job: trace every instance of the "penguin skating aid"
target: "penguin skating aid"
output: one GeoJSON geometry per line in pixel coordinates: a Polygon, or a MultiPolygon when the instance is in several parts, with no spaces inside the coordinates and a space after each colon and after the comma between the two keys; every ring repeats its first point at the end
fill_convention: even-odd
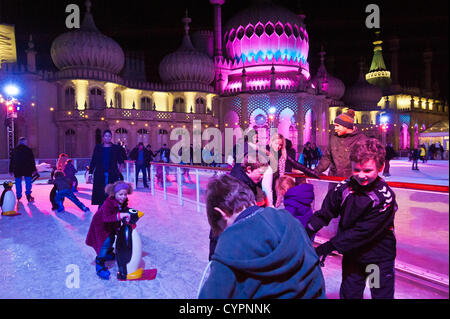
{"type": "Polygon", "coordinates": [[[0,200],[0,206],[2,210],[2,215],[5,216],[13,216],[22,215],[19,213],[15,210],[16,206],[16,197],[12,189],[12,187],[14,183],[10,181],[7,181],[3,183],[3,185],[4,189],[1,195],[0,200]]]}
{"type": "Polygon", "coordinates": [[[144,274],[144,269],[139,267],[142,259],[142,243],[138,232],[136,229],[136,223],[143,215],[143,213],[134,209],[129,209],[128,212],[130,215],[130,221],[126,222],[125,217],[122,221],[122,224],[118,233],[116,243],[116,258],[118,269],[117,278],[120,280],[137,280],[142,278],[144,274]]]}

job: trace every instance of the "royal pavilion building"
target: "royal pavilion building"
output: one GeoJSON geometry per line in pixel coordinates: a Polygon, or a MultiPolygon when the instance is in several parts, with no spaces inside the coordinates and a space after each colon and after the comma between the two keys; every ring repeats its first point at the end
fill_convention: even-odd
{"type": "MultiPolygon", "coordinates": [[[[0,69],[0,83],[12,79],[20,82],[24,89],[21,99],[22,108],[14,122],[16,138],[26,136],[37,158],[55,158],[62,151],[74,158],[89,158],[96,143],[100,143],[103,130],[110,129],[113,133],[113,140],[131,149],[139,142],[152,145],[154,151],[166,143],[170,146],[177,142],[170,140],[170,132],[176,127],[184,127],[192,133],[194,120],[201,121],[202,127],[256,129],[277,127],[280,133],[291,140],[298,151],[308,140],[325,149],[334,118],[349,108],[356,109],[356,123],[365,133],[393,143],[398,150],[417,145],[420,133],[442,121],[448,121],[448,102],[437,99],[438,93],[431,86],[431,51],[425,51],[424,58],[426,81],[425,89],[402,87],[398,82],[398,40],[390,42],[390,72],[383,59],[381,34],[377,33],[371,65],[368,69],[363,61],[355,61],[353,68],[360,68],[360,77],[347,89],[341,79],[326,70],[326,53],[324,48],[319,52],[310,52],[310,42],[304,16],[267,1],[256,1],[252,6],[237,13],[222,25],[221,9],[226,0],[210,0],[214,17],[214,29],[189,33],[191,20],[188,16],[180,17],[180,29],[184,26],[185,32],[176,51],[170,52],[159,62],[160,83],[146,81],[144,60],[142,56],[125,53],[120,45],[97,29],[89,0],[80,29],[69,31],[56,37],[51,46],[51,57],[58,71],[52,72],[36,69],[36,47],[31,36],[26,51],[27,63],[4,63],[0,69]],[[311,71],[308,60],[311,54],[320,56],[320,67],[311,71]]],[[[8,159],[7,130],[1,129],[0,158],[8,159]]],[[[6,118],[6,108],[1,108],[0,117],[6,118]]]]}

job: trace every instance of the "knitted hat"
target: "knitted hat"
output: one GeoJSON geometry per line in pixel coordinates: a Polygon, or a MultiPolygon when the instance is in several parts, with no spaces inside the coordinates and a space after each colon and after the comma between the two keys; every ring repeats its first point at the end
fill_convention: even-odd
{"type": "Polygon", "coordinates": [[[355,111],[351,109],[350,109],[345,113],[343,113],[339,115],[339,116],[335,118],[334,123],[337,124],[341,125],[347,128],[352,129],[354,128],[354,121],[355,111]]]}

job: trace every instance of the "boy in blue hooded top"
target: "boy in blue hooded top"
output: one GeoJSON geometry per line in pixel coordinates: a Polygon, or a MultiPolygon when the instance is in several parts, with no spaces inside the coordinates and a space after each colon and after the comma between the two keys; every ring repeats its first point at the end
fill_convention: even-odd
{"type": "Polygon", "coordinates": [[[268,207],[264,208],[256,206],[253,192],[243,183],[229,175],[222,175],[211,180],[208,185],[207,202],[207,210],[208,220],[212,228],[221,232],[215,252],[210,263],[210,274],[203,284],[199,293],[199,299],[224,299],[228,298],[243,299],[278,298],[326,298],[324,281],[317,256],[302,225],[286,211],[268,207]]]}

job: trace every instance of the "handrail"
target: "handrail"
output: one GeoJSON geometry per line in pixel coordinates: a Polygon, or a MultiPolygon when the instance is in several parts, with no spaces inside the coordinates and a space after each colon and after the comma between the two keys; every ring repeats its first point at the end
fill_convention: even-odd
{"type": "MultiPolygon", "coordinates": [[[[426,184],[415,183],[401,182],[388,181],[386,182],[390,187],[397,188],[401,188],[415,190],[427,191],[449,193],[449,186],[426,184]]],[[[202,166],[197,165],[177,164],[157,162],[150,162],[151,165],[171,167],[178,167],[185,168],[206,170],[217,171],[231,171],[231,168],[212,167],[202,166]]],[[[347,178],[340,177],[321,175],[319,180],[326,181],[341,182],[347,178]]],[[[286,173],[286,175],[293,177],[305,177],[309,179],[317,179],[303,174],[291,173],[286,173]]],[[[135,161],[129,161],[134,162],[135,161]]]]}

